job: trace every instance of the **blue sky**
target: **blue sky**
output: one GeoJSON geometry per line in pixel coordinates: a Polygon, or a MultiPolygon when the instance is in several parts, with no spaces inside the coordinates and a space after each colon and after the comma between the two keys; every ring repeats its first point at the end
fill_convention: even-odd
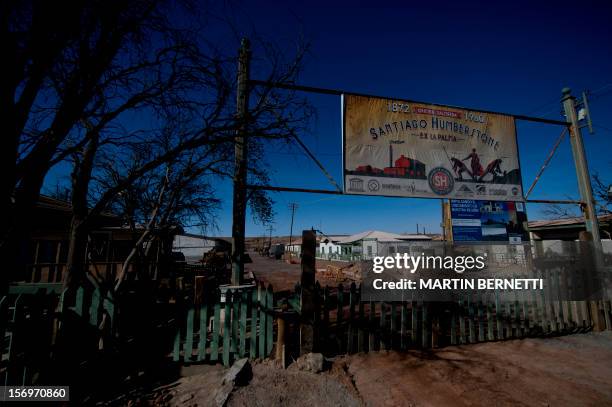
{"type": "MultiPolygon", "coordinates": [[[[583,133],[591,172],[598,172],[612,183],[612,123],[612,84],[612,60],[612,10],[606,2],[554,2],[554,8],[541,2],[443,2],[387,2],[280,2],[244,2],[239,15],[263,36],[289,43],[301,34],[311,43],[311,52],[300,80],[302,84],[476,108],[561,119],[559,102],[562,88],[569,85],[576,95],[586,89],[596,92],[591,103],[596,134],[583,133]]],[[[439,200],[350,196],[332,196],[294,193],[273,193],[276,203],[275,234],[289,234],[289,202],[299,203],[293,232],[314,227],[326,233],[353,233],[368,229],[377,229],[395,232],[415,232],[417,222],[431,232],[440,232],[441,211],[439,200]]],[[[318,117],[311,134],[302,137],[339,183],[342,179],[341,153],[340,102],[336,96],[316,96],[310,98],[318,110],[318,117]]],[[[517,121],[518,140],[524,187],[528,188],[562,129],[556,126],[517,121]]],[[[323,175],[296,147],[286,152],[269,151],[273,185],[332,188],[323,175]]],[[[566,138],[532,194],[532,198],[552,199],[579,198],[570,146],[566,138]]],[[[231,230],[231,201],[227,201],[219,218],[220,234],[229,234],[231,230]]],[[[542,205],[531,204],[527,206],[529,219],[542,218],[542,205]]],[[[247,219],[247,235],[263,234],[263,227],[247,219]]]]}
{"type": "MultiPolygon", "coordinates": [[[[559,119],[561,89],[567,85],[577,94],[586,89],[595,91],[591,105],[596,134],[583,133],[591,172],[598,172],[612,183],[612,122],[612,18],[610,2],[549,2],[527,1],[499,2],[357,2],[327,2],[246,1],[233,3],[238,31],[246,35],[255,30],[262,36],[289,48],[301,34],[312,46],[299,82],[305,85],[334,88],[406,99],[559,119]]],[[[293,232],[314,227],[328,234],[352,233],[373,228],[393,232],[415,232],[417,223],[432,232],[440,232],[441,211],[440,200],[351,196],[333,196],[295,193],[274,193],[276,215],[273,235],[289,234],[290,202],[298,203],[293,232]]],[[[310,132],[301,137],[340,184],[342,180],[341,153],[340,100],[336,96],[309,95],[319,114],[310,132]]],[[[267,156],[273,185],[332,189],[319,169],[296,147],[283,149],[269,149],[267,156]]],[[[517,122],[518,140],[524,188],[528,188],[562,129],[556,126],[517,122]]],[[[579,198],[570,146],[566,138],[531,197],[547,199],[579,198]]],[[[216,187],[224,203],[217,220],[219,235],[231,235],[231,183],[222,181],[216,187]]],[[[256,224],[248,217],[246,235],[255,236],[264,233],[264,226],[256,224]]],[[[528,204],[528,219],[542,218],[541,205],[528,204]]]]}

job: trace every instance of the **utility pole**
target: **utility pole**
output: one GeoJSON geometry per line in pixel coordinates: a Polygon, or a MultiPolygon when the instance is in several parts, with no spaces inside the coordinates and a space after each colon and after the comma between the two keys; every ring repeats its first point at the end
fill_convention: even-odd
{"type": "Polygon", "coordinates": [[[248,39],[242,38],[238,59],[237,86],[237,110],[236,117],[238,124],[235,142],[235,165],[233,181],[233,212],[232,235],[232,264],[231,285],[241,285],[244,269],[246,201],[247,155],[248,108],[249,94],[248,88],[250,61],[250,47],[248,39]]]}
{"type": "Polygon", "coordinates": [[[289,244],[291,247],[292,241],[292,231],[294,219],[295,210],[297,209],[298,205],[297,203],[291,203],[289,204],[289,208],[291,211],[291,216],[290,233],[289,244]]]}
{"type": "Polygon", "coordinates": [[[582,202],[584,202],[584,216],[586,229],[591,235],[593,239],[594,249],[599,252],[602,250],[598,219],[596,213],[591,181],[586,158],[578,117],[576,110],[576,99],[572,96],[569,87],[562,90],[563,95],[561,99],[567,120],[572,124],[569,131],[571,146],[576,169],[578,184],[582,202]]]}
{"type": "Polygon", "coordinates": [[[267,229],[269,232],[269,249],[271,249],[272,237],[273,226],[271,224],[270,227],[269,225],[267,229]]]}

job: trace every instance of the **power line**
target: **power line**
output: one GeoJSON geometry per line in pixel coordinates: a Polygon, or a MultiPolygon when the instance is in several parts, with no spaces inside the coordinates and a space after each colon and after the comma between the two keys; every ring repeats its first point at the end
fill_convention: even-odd
{"type": "Polygon", "coordinates": [[[601,129],[607,131],[612,132],[612,129],[609,128],[601,125],[595,124],[593,124],[593,126],[601,129]]]}
{"type": "Polygon", "coordinates": [[[291,217],[290,232],[289,243],[290,247],[292,243],[292,231],[293,227],[294,217],[295,212],[298,207],[298,204],[296,203],[290,203],[289,205],[289,209],[290,209],[292,214],[291,217]]]}
{"type": "MultiPolygon", "coordinates": [[[[603,85],[592,91],[586,91],[589,95],[591,100],[599,99],[599,98],[612,93],[612,89],[603,93],[599,93],[607,88],[612,87],[612,83],[608,83],[603,85]]],[[[530,115],[540,111],[554,104],[559,104],[559,99],[556,99],[549,102],[545,103],[534,109],[524,114],[526,115],[530,115]]],[[[539,114],[543,116],[553,112],[557,109],[550,109],[545,112],[539,114]]]]}

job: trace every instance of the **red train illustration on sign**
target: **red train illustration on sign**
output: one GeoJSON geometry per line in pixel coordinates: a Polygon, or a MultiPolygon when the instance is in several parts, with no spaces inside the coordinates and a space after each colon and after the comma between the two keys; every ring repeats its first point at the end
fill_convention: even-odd
{"type": "Polygon", "coordinates": [[[402,154],[399,158],[394,161],[393,156],[393,148],[391,144],[389,147],[389,166],[382,169],[374,167],[370,165],[363,165],[359,166],[354,170],[349,170],[348,173],[354,175],[364,175],[384,177],[419,179],[427,179],[425,164],[415,159],[406,157],[402,154]]]}

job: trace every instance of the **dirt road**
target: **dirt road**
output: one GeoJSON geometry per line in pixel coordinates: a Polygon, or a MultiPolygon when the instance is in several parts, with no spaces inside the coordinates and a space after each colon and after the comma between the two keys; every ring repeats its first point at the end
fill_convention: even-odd
{"type": "MultiPolygon", "coordinates": [[[[377,352],[338,357],[328,371],[318,374],[297,370],[292,366],[285,370],[278,367],[271,361],[253,364],[253,376],[248,385],[235,388],[229,395],[226,405],[233,406],[387,406],[595,406],[612,405],[612,331],[542,339],[529,339],[449,347],[428,352],[377,352]]],[[[214,405],[212,395],[219,389],[222,376],[227,369],[205,365],[166,388],[163,394],[155,393],[148,398],[153,405],[201,406],[214,405]]]]}
{"type": "Polygon", "coordinates": [[[413,352],[403,354],[394,352],[384,353],[361,354],[339,359],[336,363],[344,365],[365,405],[378,406],[414,405],[429,406],[512,406],[518,405],[537,406],[595,406],[612,405],[612,331],[544,339],[528,339],[503,342],[451,347],[427,353],[413,352]]]}

